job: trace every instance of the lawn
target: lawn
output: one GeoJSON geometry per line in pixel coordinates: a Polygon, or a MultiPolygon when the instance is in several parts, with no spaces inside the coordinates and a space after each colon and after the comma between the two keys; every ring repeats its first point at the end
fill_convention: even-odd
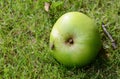
{"type": "Polygon", "coordinates": [[[0,79],[120,79],[120,0],[0,0],[0,79]],[[68,68],[61,65],[50,55],[49,43],[49,39],[50,33],[54,24],[59,17],[63,14],[72,11],[79,11],[85,14],[94,19],[96,23],[99,28],[100,34],[101,34],[102,48],[99,53],[95,60],[90,64],[84,67],[79,68],[68,68]],[[113,49],[110,39],[105,35],[101,27],[103,21],[106,26],[106,28],[108,31],[116,41],[117,47],[116,49],[113,49]],[[44,10],[44,3],[48,1],[51,5],[48,12],[44,10]]]}

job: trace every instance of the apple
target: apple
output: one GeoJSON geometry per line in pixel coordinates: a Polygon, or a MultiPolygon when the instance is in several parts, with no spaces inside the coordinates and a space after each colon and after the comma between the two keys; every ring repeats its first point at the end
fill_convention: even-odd
{"type": "Polygon", "coordinates": [[[98,28],[93,20],[86,15],[82,13],[78,12],[68,12],[63,15],[57,20],[52,29],[50,36],[50,44],[51,54],[57,61],[66,66],[80,66],[80,67],[84,66],[88,64],[93,60],[94,60],[99,51],[101,47],[101,42],[100,35],[98,29],[98,28]]]}

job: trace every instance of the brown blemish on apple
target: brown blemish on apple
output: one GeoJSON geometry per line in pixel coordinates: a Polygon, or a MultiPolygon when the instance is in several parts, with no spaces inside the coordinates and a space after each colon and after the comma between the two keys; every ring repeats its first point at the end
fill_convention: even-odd
{"type": "Polygon", "coordinates": [[[50,43],[50,48],[52,51],[55,47],[53,42],[51,45],[50,43]]]}

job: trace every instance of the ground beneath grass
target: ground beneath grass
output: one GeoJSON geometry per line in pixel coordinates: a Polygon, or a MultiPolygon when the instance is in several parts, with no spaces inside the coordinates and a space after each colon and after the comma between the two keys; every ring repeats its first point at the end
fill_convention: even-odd
{"type": "Polygon", "coordinates": [[[120,79],[120,0],[52,0],[0,0],[0,79],[120,79]],[[71,11],[79,11],[84,13],[90,17],[94,19],[99,28],[100,33],[103,46],[96,59],[96,60],[89,65],[82,68],[67,68],[57,62],[50,56],[49,43],[49,38],[50,32],[56,20],[63,14],[71,11]],[[113,37],[116,41],[117,47],[114,51],[110,41],[103,32],[101,28],[102,22],[104,22],[108,31],[113,37]],[[44,3],[47,2],[51,3],[51,7],[50,7],[48,12],[46,12],[44,8],[44,3]]]}

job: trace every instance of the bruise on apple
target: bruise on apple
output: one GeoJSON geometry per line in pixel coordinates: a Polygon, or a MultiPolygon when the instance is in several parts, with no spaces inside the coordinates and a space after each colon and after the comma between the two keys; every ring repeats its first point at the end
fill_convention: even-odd
{"type": "Polygon", "coordinates": [[[54,47],[54,43],[51,43],[50,45],[50,49],[53,50],[54,50],[55,46],[54,47]]]}

